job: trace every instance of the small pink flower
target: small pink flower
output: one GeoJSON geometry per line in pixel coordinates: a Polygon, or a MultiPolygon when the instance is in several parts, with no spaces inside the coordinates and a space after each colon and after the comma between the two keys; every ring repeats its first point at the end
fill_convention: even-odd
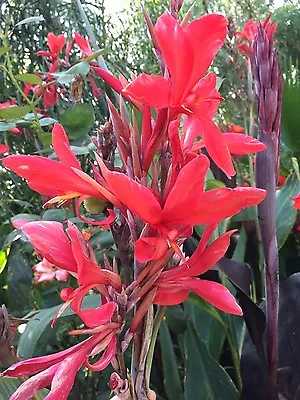
{"type": "Polygon", "coordinates": [[[35,273],[35,275],[34,280],[39,283],[43,282],[52,281],[55,279],[58,281],[67,281],[68,276],[68,272],[57,267],[51,263],[45,258],[43,258],[43,260],[34,266],[32,268],[35,273]]]}

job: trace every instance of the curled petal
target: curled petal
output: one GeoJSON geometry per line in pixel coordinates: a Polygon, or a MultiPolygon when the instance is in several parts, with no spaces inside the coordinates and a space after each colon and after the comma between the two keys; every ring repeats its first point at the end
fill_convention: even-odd
{"type": "Polygon", "coordinates": [[[158,260],[162,258],[167,251],[168,247],[167,241],[163,238],[151,237],[139,238],[135,243],[135,250],[134,248],[135,255],[138,261],[142,263],[145,263],[151,260],[158,260]]]}
{"type": "Polygon", "coordinates": [[[181,287],[174,287],[174,288],[170,286],[171,287],[159,287],[157,291],[156,295],[153,301],[153,304],[162,305],[170,305],[168,306],[180,304],[185,301],[189,295],[189,290],[181,287]]]}
{"type": "Polygon", "coordinates": [[[230,152],[231,153],[240,155],[254,153],[262,151],[266,149],[266,147],[263,143],[256,139],[248,135],[231,132],[222,134],[225,140],[227,146],[230,152]]]}
{"type": "Polygon", "coordinates": [[[64,129],[59,123],[55,123],[52,132],[52,144],[55,152],[61,163],[65,165],[79,169],[82,169],[77,159],[71,150],[68,138],[64,129]]]}
{"type": "Polygon", "coordinates": [[[89,197],[87,196],[82,196],[77,200],[76,205],[76,214],[79,219],[85,223],[88,224],[96,226],[106,226],[111,224],[116,218],[116,213],[111,209],[107,209],[107,210],[109,214],[105,219],[99,221],[90,219],[85,217],[80,214],[80,207],[83,202],[89,197]]]}
{"type": "Polygon", "coordinates": [[[93,364],[89,363],[88,359],[85,363],[85,366],[92,371],[100,371],[105,369],[109,364],[115,355],[116,354],[116,350],[117,340],[115,334],[112,338],[105,351],[98,361],[93,364]]]}

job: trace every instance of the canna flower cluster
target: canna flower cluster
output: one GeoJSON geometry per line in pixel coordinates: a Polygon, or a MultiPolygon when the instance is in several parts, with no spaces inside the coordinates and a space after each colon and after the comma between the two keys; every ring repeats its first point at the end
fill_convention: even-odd
{"type": "MultiPolygon", "coordinates": [[[[65,91],[65,89],[61,88],[58,82],[56,73],[60,72],[61,68],[68,68],[71,66],[70,61],[70,54],[75,45],[80,49],[82,61],[93,54],[88,40],[85,39],[76,31],[71,41],[67,42],[65,36],[61,34],[57,36],[54,33],[50,32],[47,37],[47,45],[50,50],[41,50],[36,53],[36,55],[44,57],[49,72],[39,75],[43,80],[43,84],[33,84],[25,83],[24,92],[26,96],[32,91],[37,97],[43,96],[43,105],[45,110],[56,105],[58,100],[65,91]],[[63,56],[62,52],[65,47],[65,53],[63,56]]],[[[100,96],[100,91],[92,75],[89,72],[88,79],[91,85],[93,95],[98,99],[100,96]]]]}
{"type": "MultiPolygon", "coordinates": [[[[52,386],[47,399],[65,400],[72,387],[77,371],[83,366],[92,371],[101,371],[111,363],[116,372],[109,385],[119,396],[120,384],[114,384],[118,375],[128,396],[134,392],[137,399],[154,397],[146,383],[139,375],[145,365],[134,365],[131,387],[128,382],[123,356],[132,339],[136,342],[144,330],[143,319],[155,305],[169,306],[182,303],[193,292],[224,312],[241,316],[242,312],[234,297],[224,285],[199,277],[216,264],[226,253],[233,230],[226,232],[211,242],[211,238],[219,222],[236,214],[246,207],[258,205],[265,197],[265,190],[248,187],[206,189],[206,179],[210,166],[210,157],[229,178],[235,174],[231,154],[247,154],[264,150],[265,146],[257,140],[235,131],[221,132],[213,120],[222,99],[216,87],[216,74],[207,71],[216,54],[223,44],[227,33],[227,19],[219,14],[206,15],[191,22],[182,22],[166,11],[152,27],[151,37],[165,67],[162,76],[142,74],[129,82],[121,75],[117,79],[106,70],[93,66],[93,70],[120,94],[119,109],[107,98],[113,138],[106,143],[99,141],[90,172],[84,171],[79,161],[72,152],[67,135],[60,124],[55,124],[52,133],[52,145],[58,160],[34,155],[11,155],[3,159],[3,165],[25,179],[32,190],[50,198],[45,205],[61,204],[73,198],[76,203],[76,214],[83,222],[112,230],[120,256],[120,263],[105,258],[103,265],[98,265],[92,246],[79,229],[72,222],[38,221],[19,224],[22,230],[43,260],[76,278],[77,288],[66,288],[61,291],[62,307],[55,320],[59,317],[68,305],[81,318],[82,326],[68,334],[89,336],[73,347],[55,354],[21,361],[5,370],[4,376],[29,377],[10,398],[29,400],[41,387],[52,386]],[[194,225],[203,225],[205,229],[197,248],[189,259],[182,251],[183,241],[192,236],[194,225]],[[99,307],[82,309],[83,299],[92,291],[99,295],[99,307]],[[104,218],[94,219],[85,215],[82,204],[92,204],[104,218]],[[137,123],[134,112],[129,119],[124,99],[141,113],[141,126],[137,123]],[[132,260],[126,280],[121,272],[123,262],[132,260]],[[121,167],[114,163],[115,152],[121,157],[121,167]],[[100,354],[94,363],[93,358],[100,354]]],[[[50,71],[55,70],[60,63],[59,54],[66,41],[61,37],[48,36],[49,52],[42,54],[50,59],[50,71]]],[[[91,52],[88,42],[82,42],[78,35],[75,39],[85,56],[91,52]]],[[[138,352],[145,348],[134,345],[136,363],[144,363],[138,352]]],[[[173,2],[174,11],[179,10],[181,2],[173,2]]]]}

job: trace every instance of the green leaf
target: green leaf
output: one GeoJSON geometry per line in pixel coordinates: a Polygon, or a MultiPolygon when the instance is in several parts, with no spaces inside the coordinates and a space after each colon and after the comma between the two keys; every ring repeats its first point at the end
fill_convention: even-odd
{"type": "Polygon", "coordinates": [[[42,118],[39,120],[41,127],[43,127],[47,126],[52,125],[57,122],[57,120],[52,118],[48,118],[48,117],[46,118],[42,118]]]}
{"type": "Polygon", "coordinates": [[[42,220],[51,221],[55,221],[62,222],[66,220],[67,218],[67,211],[62,209],[49,209],[45,211],[42,217],[42,220]]]}
{"type": "Polygon", "coordinates": [[[21,251],[19,244],[15,241],[11,246],[11,247],[7,262],[8,270],[7,282],[8,290],[7,288],[9,303],[9,310],[14,312],[21,316],[31,308],[31,299],[30,295],[32,283],[32,270],[27,261],[24,254],[21,251]]]}
{"type": "Polygon", "coordinates": [[[163,368],[164,384],[165,390],[167,394],[169,399],[179,400],[184,398],[181,382],[178,370],[178,364],[170,334],[168,327],[165,321],[162,321],[159,332],[160,347],[161,349],[163,368]]]}
{"type": "Polygon", "coordinates": [[[174,332],[177,333],[183,333],[186,331],[187,327],[187,318],[186,314],[183,309],[180,305],[174,305],[176,306],[171,306],[167,307],[165,315],[165,319],[169,328],[174,332]]]}
{"type": "Polygon", "coordinates": [[[226,372],[209,353],[206,346],[197,333],[197,332],[192,325],[190,325],[184,336],[184,343],[186,359],[186,363],[185,396],[186,400],[194,399],[201,400],[238,400],[239,397],[238,392],[232,381],[226,372]]]}
{"type": "Polygon", "coordinates": [[[70,108],[66,111],[60,116],[59,120],[67,132],[68,136],[73,140],[81,136],[86,136],[93,125],[94,121],[94,115],[92,106],[85,104],[80,104],[70,108]]]}
{"type": "MultiPolygon", "coordinates": [[[[25,359],[31,358],[34,354],[38,342],[47,329],[52,329],[50,325],[53,319],[59,310],[61,305],[41,310],[34,314],[30,313],[27,317],[33,319],[28,322],[24,331],[20,338],[17,352],[19,356],[25,359]]],[[[85,297],[83,303],[83,308],[93,308],[99,306],[99,295],[91,295],[85,297]]],[[[60,318],[63,318],[74,314],[73,310],[68,307],[64,312],[60,318]]]]}
{"type": "Polygon", "coordinates": [[[225,328],[224,323],[221,317],[216,309],[200,297],[193,293],[191,293],[188,298],[187,301],[195,305],[201,309],[203,311],[208,314],[212,317],[217,321],[219,322],[219,324],[225,328]]]}
{"type": "Polygon", "coordinates": [[[222,182],[218,180],[207,180],[206,182],[206,186],[205,188],[207,191],[210,190],[217,188],[221,188],[225,187],[225,184],[222,182]]]}
{"type": "Polygon", "coordinates": [[[231,258],[234,261],[239,261],[243,262],[245,257],[246,248],[247,242],[247,235],[244,226],[242,226],[242,228],[239,233],[239,237],[233,254],[231,258]]]}
{"type": "Polygon", "coordinates": [[[85,58],[84,59],[83,61],[88,63],[92,61],[100,56],[101,56],[106,52],[109,50],[106,48],[103,49],[101,49],[97,51],[89,56],[85,58]]]}
{"type": "Polygon", "coordinates": [[[29,113],[32,108],[31,106],[10,106],[12,107],[4,108],[0,109],[0,118],[4,120],[9,121],[17,119],[22,117],[29,113]]]}
{"type": "MultiPolygon", "coordinates": [[[[290,149],[294,154],[300,153],[300,144],[299,129],[300,121],[299,117],[300,101],[300,86],[298,82],[294,83],[289,79],[284,83],[283,99],[282,110],[282,138],[284,142],[290,149]]],[[[299,73],[297,70],[297,74],[299,73]]]]}
{"type": "MultiPolygon", "coordinates": [[[[16,378],[4,377],[0,377],[0,400],[8,400],[12,394],[13,394],[20,385],[21,384],[20,380],[16,378]]],[[[38,391],[38,392],[43,399],[48,395],[50,391],[48,389],[44,389],[40,391],[38,391]]]]}
{"type": "Polygon", "coordinates": [[[19,74],[15,75],[15,78],[20,81],[32,84],[36,84],[41,85],[43,82],[41,78],[40,77],[30,73],[27,73],[23,74],[19,74]]]}
{"type": "Polygon", "coordinates": [[[295,173],[289,176],[284,184],[281,189],[277,191],[276,196],[276,226],[277,240],[279,249],[282,247],[289,235],[293,226],[295,223],[297,215],[297,211],[294,207],[291,197],[295,196],[300,193],[300,182],[297,177],[295,173]]]}
{"type": "Polygon", "coordinates": [[[22,20],[15,25],[15,27],[26,24],[35,23],[39,23],[46,20],[44,18],[43,16],[32,16],[34,17],[29,17],[22,20]]]}
{"type": "Polygon", "coordinates": [[[7,53],[8,51],[9,53],[9,47],[0,47],[0,56],[2,56],[2,55],[7,53]]]}
{"type": "Polygon", "coordinates": [[[7,253],[4,251],[0,251],[0,274],[2,273],[6,265],[7,261],[7,253]]]}
{"type": "Polygon", "coordinates": [[[66,71],[54,73],[53,74],[57,79],[60,84],[64,84],[68,85],[76,75],[80,75],[85,76],[87,75],[90,69],[90,65],[86,62],[79,62],[66,71]]]}
{"type": "Polygon", "coordinates": [[[0,122],[0,131],[7,131],[15,127],[16,125],[16,123],[14,122],[0,122]]]}

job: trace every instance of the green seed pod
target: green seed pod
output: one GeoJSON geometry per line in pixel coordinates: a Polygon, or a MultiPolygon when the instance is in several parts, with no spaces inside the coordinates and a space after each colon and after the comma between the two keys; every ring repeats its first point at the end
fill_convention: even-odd
{"type": "Polygon", "coordinates": [[[91,214],[101,214],[104,210],[106,206],[106,202],[103,200],[96,197],[89,197],[88,199],[84,200],[84,203],[83,203],[86,210],[91,214]]]}

